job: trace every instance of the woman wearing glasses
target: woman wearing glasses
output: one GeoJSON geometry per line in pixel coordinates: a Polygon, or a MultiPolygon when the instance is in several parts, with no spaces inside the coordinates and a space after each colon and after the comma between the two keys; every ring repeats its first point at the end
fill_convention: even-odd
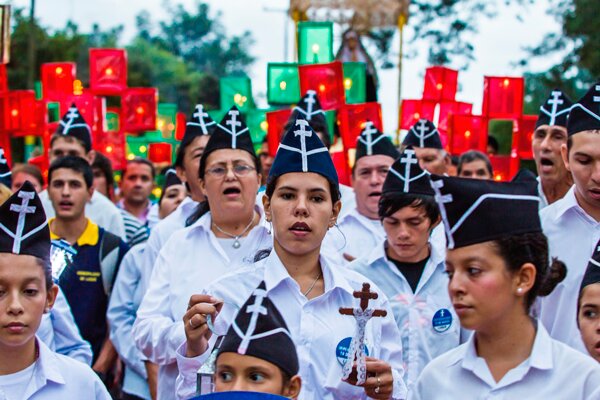
{"type": "Polygon", "coordinates": [[[138,347],[149,360],[159,365],[158,388],[158,399],[172,399],[177,371],[175,361],[175,350],[185,339],[184,330],[180,322],[186,310],[189,297],[194,293],[198,293],[214,280],[244,264],[249,263],[256,252],[271,245],[271,239],[260,210],[254,203],[261,179],[259,162],[255,154],[249,133],[237,109],[233,107],[213,132],[201,159],[199,172],[202,190],[208,200],[199,206],[195,222],[186,228],[174,233],[161,250],[154,267],[147,292],[140,306],[134,326],[135,341],[138,347]]]}
{"type": "MultiPolygon", "coordinates": [[[[187,398],[195,393],[195,373],[211,352],[216,336],[231,324],[237,312],[251,314],[250,319],[257,321],[258,314],[266,312],[260,303],[241,308],[251,293],[261,293],[261,297],[268,296],[281,312],[297,350],[299,359],[299,371],[303,384],[298,400],[351,399],[405,399],[406,388],[402,380],[402,363],[401,338],[386,297],[368,279],[352,271],[333,265],[321,256],[321,243],[327,231],[335,225],[341,207],[337,174],[327,150],[305,120],[297,119],[283,139],[271,169],[263,202],[266,218],[273,226],[273,250],[264,258],[210,284],[202,293],[190,297],[189,308],[183,319],[187,339],[177,351],[179,373],[177,397],[187,398]],[[379,292],[379,298],[371,298],[364,314],[356,297],[365,282],[371,284],[370,291],[379,292]],[[358,373],[352,370],[354,359],[366,362],[356,362],[358,373]],[[208,314],[216,323],[209,329],[208,314]],[[366,357],[359,355],[362,347],[366,357]],[[341,314],[350,310],[350,316],[341,314]]],[[[245,343],[264,337],[256,323],[247,329],[232,325],[245,343]]],[[[228,378],[217,373],[217,383],[228,378]]]]}

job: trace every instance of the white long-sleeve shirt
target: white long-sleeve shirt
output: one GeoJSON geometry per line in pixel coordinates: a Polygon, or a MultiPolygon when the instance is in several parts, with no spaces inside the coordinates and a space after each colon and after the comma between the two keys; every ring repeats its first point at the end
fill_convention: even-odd
{"type": "Polygon", "coordinates": [[[476,333],[464,344],[436,358],[424,369],[415,386],[415,390],[411,392],[410,400],[483,399],[509,400],[518,399],[557,399],[600,400],[600,365],[592,359],[551,338],[542,325],[538,323],[538,328],[530,356],[518,366],[508,371],[500,381],[496,382],[488,368],[486,361],[477,355],[475,344],[476,333]]]}
{"type": "MultiPolygon", "coordinates": [[[[324,283],[324,294],[309,300],[302,293],[298,284],[289,274],[274,250],[267,258],[224,277],[207,286],[205,293],[223,300],[225,305],[215,322],[218,331],[225,331],[235,317],[235,307],[226,304],[235,304],[239,308],[244,304],[254,289],[264,280],[268,297],[277,307],[285,320],[297,349],[299,360],[299,374],[302,379],[302,388],[298,400],[367,399],[364,389],[342,381],[342,372],[344,348],[343,343],[349,343],[356,330],[356,321],[352,316],[340,315],[339,307],[357,308],[360,301],[353,297],[353,291],[362,290],[362,283],[371,283],[366,277],[345,268],[329,264],[326,257],[321,257],[320,261],[324,283]]],[[[392,399],[405,399],[406,387],[402,379],[402,341],[387,298],[376,285],[371,284],[371,290],[379,293],[379,299],[369,301],[369,307],[388,311],[387,317],[374,317],[367,322],[365,336],[369,356],[383,360],[391,365],[394,379],[392,399]]],[[[180,372],[177,383],[177,394],[179,398],[188,398],[194,395],[196,387],[196,372],[209,355],[210,350],[195,358],[185,358],[185,342],[177,351],[177,360],[180,372]]]]}
{"type": "Polygon", "coordinates": [[[581,282],[589,260],[600,237],[600,222],[596,221],[583,210],[577,202],[575,195],[574,185],[563,198],[541,210],[540,215],[543,231],[548,238],[550,255],[559,259],[567,265],[567,276],[554,290],[549,296],[540,298],[540,309],[539,318],[553,338],[567,344],[580,351],[587,354],[576,323],[577,317],[577,301],[581,282]]]}
{"type": "Polygon", "coordinates": [[[159,365],[159,374],[158,393],[159,399],[173,399],[177,370],[175,354],[178,347],[185,339],[184,329],[181,321],[186,311],[191,295],[201,293],[210,283],[244,264],[251,263],[255,254],[260,250],[272,247],[272,240],[265,225],[263,215],[257,207],[262,222],[250,231],[246,237],[240,239],[242,245],[238,252],[238,259],[231,259],[211,230],[211,214],[207,213],[194,224],[187,228],[176,231],[162,248],[153,269],[148,289],[139,308],[133,330],[136,345],[149,360],[159,365]]]}

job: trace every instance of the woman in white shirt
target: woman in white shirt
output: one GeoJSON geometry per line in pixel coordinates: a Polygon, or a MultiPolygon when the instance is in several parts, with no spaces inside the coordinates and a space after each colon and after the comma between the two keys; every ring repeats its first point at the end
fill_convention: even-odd
{"type": "MultiPolygon", "coordinates": [[[[515,399],[600,399],[600,367],[588,357],[551,338],[543,326],[530,317],[529,310],[538,295],[547,295],[565,276],[565,265],[554,259],[549,268],[547,239],[541,230],[535,186],[535,182],[502,183],[467,179],[432,176],[432,183],[445,225],[448,242],[446,268],[450,279],[448,289],[455,310],[464,328],[475,331],[467,342],[435,359],[424,369],[411,394],[411,399],[475,399],[492,398],[515,399]]],[[[561,317],[574,318],[575,314],[561,317]]]]}
{"type": "Polygon", "coordinates": [[[207,326],[207,314],[215,316],[217,309],[221,310],[216,320],[217,326],[228,327],[235,316],[234,310],[242,305],[261,281],[265,282],[267,295],[281,311],[297,347],[303,384],[299,399],[404,399],[407,393],[402,378],[402,358],[401,339],[386,298],[373,283],[372,290],[379,293],[379,297],[368,305],[370,310],[381,309],[387,311],[387,317],[367,318],[364,330],[367,358],[364,384],[359,386],[352,374],[344,381],[344,369],[357,323],[354,317],[340,314],[340,307],[355,307],[358,301],[354,295],[369,280],[358,274],[329,263],[320,255],[322,240],[328,229],[333,228],[340,211],[338,181],[334,166],[326,149],[305,120],[298,118],[284,137],[272,166],[263,203],[267,220],[272,222],[274,245],[269,255],[255,264],[228,275],[209,285],[202,295],[195,295],[190,298],[189,309],[183,318],[187,340],[178,350],[178,397],[185,398],[195,393],[195,372],[208,356],[214,340],[207,326]]]}
{"type": "Polygon", "coordinates": [[[239,112],[234,106],[215,129],[208,142],[201,159],[199,173],[203,192],[206,196],[207,202],[202,203],[194,223],[188,227],[175,232],[161,250],[154,266],[147,291],[139,307],[133,330],[136,345],[148,360],[159,365],[158,384],[158,398],[168,400],[173,398],[177,373],[175,350],[186,338],[180,321],[186,310],[189,297],[193,294],[201,292],[208,284],[246,263],[252,263],[252,254],[271,245],[271,239],[260,210],[254,202],[261,178],[258,160],[247,128],[241,119],[239,112]]]}
{"type": "Polygon", "coordinates": [[[54,303],[58,288],[52,281],[50,262],[50,234],[42,204],[31,183],[26,181],[20,189],[0,207],[0,399],[96,399],[109,400],[110,396],[100,380],[90,367],[69,357],[52,352],[44,342],[35,337],[43,315],[49,312],[54,303]]]}

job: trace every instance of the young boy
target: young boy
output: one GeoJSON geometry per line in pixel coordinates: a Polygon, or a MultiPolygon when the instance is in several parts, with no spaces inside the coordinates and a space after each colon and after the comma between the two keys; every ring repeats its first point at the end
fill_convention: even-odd
{"type": "Polygon", "coordinates": [[[48,313],[54,302],[58,288],[53,284],[50,263],[50,235],[42,205],[31,183],[25,182],[21,188],[0,207],[0,334],[0,399],[98,399],[109,400],[110,396],[98,378],[88,366],[71,358],[54,353],[40,340],[35,336],[44,313],[48,313]]]}
{"type": "Polygon", "coordinates": [[[48,221],[52,239],[68,246],[73,255],[70,261],[66,262],[63,271],[54,271],[55,277],[64,293],[83,338],[91,344],[93,353],[93,368],[101,377],[109,372],[116,358],[116,353],[108,338],[108,327],[106,321],[106,314],[110,292],[122,258],[128,248],[121,239],[100,227],[86,217],[85,206],[93,194],[93,173],[91,167],[87,161],[79,157],[66,156],[55,160],[50,166],[48,176],[48,194],[56,214],[56,218],[52,218],[48,221]]]}
{"type": "Polygon", "coordinates": [[[596,246],[593,256],[589,261],[588,266],[583,278],[579,294],[577,313],[577,323],[581,333],[581,337],[587,350],[591,357],[600,363],[600,241],[596,246]]]}

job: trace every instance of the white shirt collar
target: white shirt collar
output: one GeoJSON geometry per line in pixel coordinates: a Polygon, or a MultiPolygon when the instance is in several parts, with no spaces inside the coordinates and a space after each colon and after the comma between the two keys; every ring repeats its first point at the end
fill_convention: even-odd
{"type": "Polygon", "coordinates": [[[563,198],[554,203],[555,205],[555,222],[562,218],[565,213],[572,209],[575,209],[588,219],[597,223],[579,204],[576,197],[575,192],[576,188],[574,184],[565,195],[563,198]]]}
{"type": "MultiPolygon", "coordinates": [[[[37,362],[36,381],[37,386],[36,390],[45,385],[48,380],[60,384],[66,384],[65,378],[59,369],[63,366],[56,361],[57,355],[51,350],[48,347],[44,342],[36,338],[39,350],[39,357],[37,362]]],[[[31,386],[28,390],[31,390],[31,386]]]]}
{"type": "MultiPolygon", "coordinates": [[[[212,222],[211,213],[210,211],[206,213],[193,224],[188,227],[188,234],[199,230],[201,231],[210,232],[212,222]]],[[[264,217],[264,213],[261,207],[255,205],[254,209],[258,213],[259,217],[259,221],[255,228],[261,227],[268,230],[268,224],[264,217]]]]}

